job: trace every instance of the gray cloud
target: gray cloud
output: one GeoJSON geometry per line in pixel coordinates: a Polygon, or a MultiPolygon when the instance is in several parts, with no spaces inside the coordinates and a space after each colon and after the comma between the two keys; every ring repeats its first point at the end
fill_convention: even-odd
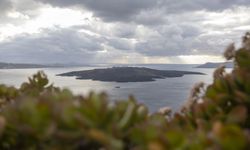
{"type": "Polygon", "coordinates": [[[1,15],[5,14],[8,10],[12,8],[12,3],[8,0],[0,0],[0,15],[1,15]]]}
{"type": "Polygon", "coordinates": [[[1,23],[5,21],[7,16],[7,14],[13,7],[12,3],[10,1],[6,0],[0,0],[0,26],[1,24],[1,23]]]}
{"type": "Polygon", "coordinates": [[[64,0],[37,0],[46,3],[48,3],[54,6],[65,7],[73,6],[77,6],[85,8],[94,12],[94,15],[103,19],[106,21],[118,21],[122,20],[123,21],[131,19],[134,14],[136,14],[142,10],[143,10],[154,7],[157,3],[157,1],[147,0],[142,0],[144,1],[138,0],[88,0],[70,0],[72,1],[64,0]]]}
{"type": "Polygon", "coordinates": [[[250,12],[250,0],[211,0],[207,1],[201,0],[184,0],[180,1],[166,0],[82,0],[26,0],[22,1],[16,0],[9,1],[5,0],[0,0],[0,25],[12,24],[17,26],[25,20],[13,20],[5,16],[10,10],[14,10],[30,17],[27,21],[31,20],[39,15],[39,9],[42,7],[59,7],[79,10],[90,11],[95,15],[89,18],[87,24],[72,27],[43,29],[40,33],[32,34],[24,34],[18,35],[4,42],[0,43],[0,61],[17,62],[54,63],[56,62],[65,63],[70,62],[93,63],[112,62],[112,60],[118,60],[122,55],[129,56],[133,55],[151,57],[167,57],[183,55],[218,55],[223,52],[225,46],[239,38],[249,26],[250,20],[248,16],[250,12]],[[246,12],[244,17],[232,15],[239,14],[246,12]],[[229,15],[234,17],[222,20],[229,15]],[[45,5],[50,4],[51,6],[45,5]]]}
{"type": "Polygon", "coordinates": [[[162,0],[162,5],[166,10],[166,11],[171,13],[172,12],[176,13],[177,12],[189,11],[202,10],[215,11],[219,11],[236,6],[248,6],[250,5],[250,1],[248,0],[184,0],[176,2],[177,1],[169,0],[162,0]]]}
{"type": "Polygon", "coordinates": [[[0,26],[2,23],[2,25],[6,24],[19,25],[23,24],[29,20],[32,19],[36,18],[40,13],[39,8],[43,7],[42,6],[42,4],[35,2],[37,1],[29,0],[21,0],[23,1],[17,0],[0,0],[0,26]],[[19,15],[19,17],[12,17],[9,15],[15,13],[19,15]],[[20,17],[21,16],[23,17],[20,17]]]}
{"type": "Polygon", "coordinates": [[[133,44],[127,39],[115,38],[111,38],[106,41],[108,41],[107,44],[108,45],[118,50],[126,50],[128,52],[131,50],[133,50],[133,44]]]}
{"type": "Polygon", "coordinates": [[[0,60],[4,61],[19,62],[31,62],[42,63],[47,62],[54,63],[58,62],[63,63],[74,62],[88,62],[95,61],[94,58],[96,51],[102,50],[101,41],[102,39],[82,33],[76,31],[71,29],[58,29],[54,30],[44,30],[42,34],[33,35],[25,34],[19,36],[13,39],[9,42],[0,43],[0,50],[1,54],[0,56],[0,60]]]}
{"type": "Polygon", "coordinates": [[[183,0],[179,1],[167,0],[142,0],[144,1],[138,0],[69,0],[36,0],[44,3],[48,3],[54,6],[64,7],[75,6],[86,8],[93,12],[95,16],[99,17],[106,21],[135,21],[135,19],[141,22],[145,22],[151,24],[162,20],[157,17],[157,15],[154,11],[158,11],[158,15],[162,13],[169,14],[176,14],[189,11],[205,10],[210,11],[221,11],[225,9],[230,8],[237,6],[250,6],[250,0],[208,0],[210,1],[202,0],[183,0]],[[151,20],[147,19],[151,17],[151,20]]]}
{"type": "MultiPolygon", "coordinates": [[[[233,31],[228,33],[218,34],[208,34],[200,25],[196,25],[181,23],[179,24],[163,25],[156,28],[157,34],[149,36],[136,44],[135,47],[135,51],[148,56],[167,56],[190,55],[221,55],[223,52],[225,47],[229,44],[233,42],[241,42],[236,39],[240,39],[242,32],[238,31],[233,31]]],[[[215,27],[214,30],[218,30],[215,27]]]]}
{"type": "Polygon", "coordinates": [[[126,23],[128,24],[122,23],[122,24],[120,23],[116,25],[113,29],[113,36],[123,38],[133,38],[135,35],[137,25],[136,24],[132,24],[126,23]]]}

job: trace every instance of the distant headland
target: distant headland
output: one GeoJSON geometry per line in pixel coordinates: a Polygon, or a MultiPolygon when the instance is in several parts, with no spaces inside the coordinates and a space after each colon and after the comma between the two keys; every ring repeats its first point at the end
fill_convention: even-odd
{"type": "Polygon", "coordinates": [[[98,69],[79,71],[68,72],[66,73],[60,74],[57,76],[74,76],[78,79],[90,79],[99,81],[116,82],[138,82],[155,81],[155,79],[160,79],[176,77],[181,77],[185,75],[204,75],[203,73],[197,72],[184,71],[168,70],[159,70],[142,67],[114,67],[112,68],[98,69]]]}
{"type": "Polygon", "coordinates": [[[21,69],[36,68],[44,68],[49,67],[49,66],[37,64],[26,64],[22,63],[24,64],[19,63],[21,64],[11,63],[6,63],[0,62],[0,69],[21,69]]]}
{"type": "Polygon", "coordinates": [[[48,65],[36,64],[20,63],[8,63],[0,62],[0,69],[25,69],[40,68],[50,68],[59,67],[63,67],[63,65],[55,64],[48,65]]]}
{"type": "Polygon", "coordinates": [[[216,63],[208,62],[206,63],[198,66],[195,68],[216,68],[223,65],[227,68],[233,68],[234,65],[233,62],[226,62],[216,63]]]}

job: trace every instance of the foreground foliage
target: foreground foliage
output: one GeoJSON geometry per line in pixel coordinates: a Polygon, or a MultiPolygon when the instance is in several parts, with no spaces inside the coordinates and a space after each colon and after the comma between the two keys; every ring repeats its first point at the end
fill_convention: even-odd
{"type": "Polygon", "coordinates": [[[69,90],[60,89],[50,85],[46,75],[40,72],[31,78],[18,89],[0,84],[0,150],[32,150],[38,149],[59,150],[63,149],[67,150],[104,149],[118,150],[127,149],[138,150],[193,149],[197,150],[210,149],[246,150],[250,148],[250,50],[250,35],[248,32],[243,39],[243,46],[236,51],[234,45],[230,45],[225,53],[226,59],[233,59],[235,66],[231,73],[226,73],[223,67],[217,69],[214,74],[214,82],[205,89],[202,83],[196,86],[187,105],[179,112],[172,115],[161,113],[150,114],[145,106],[137,103],[132,97],[125,101],[109,102],[108,97],[104,94],[97,94],[91,93],[86,97],[73,95],[69,90]]]}

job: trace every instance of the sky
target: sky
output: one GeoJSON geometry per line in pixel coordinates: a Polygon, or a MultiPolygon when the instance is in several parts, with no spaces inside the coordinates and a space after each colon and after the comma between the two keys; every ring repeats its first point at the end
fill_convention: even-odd
{"type": "Polygon", "coordinates": [[[226,46],[234,42],[238,45],[244,33],[250,30],[250,0],[183,0],[179,1],[175,0],[0,0],[0,62],[23,63],[37,63],[41,64],[58,63],[102,64],[104,63],[127,64],[136,64],[151,63],[155,64],[182,63],[195,64],[199,63],[224,61],[222,54],[226,46]]]}

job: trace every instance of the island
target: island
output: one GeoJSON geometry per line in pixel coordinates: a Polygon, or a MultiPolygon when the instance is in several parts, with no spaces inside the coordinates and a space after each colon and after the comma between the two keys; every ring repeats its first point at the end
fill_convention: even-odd
{"type": "Polygon", "coordinates": [[[216,68],[223,65],[227,68],[233,68],[233,62],[220,62],[218,63],[208,62],[206,63],[198,66],[195,68],[216,68]]]}
{"type": "Polygon", "coordinates": [[[142,67],[111,67],[113,68],[97,69],[89,70],[77,71],[69,72],[57,75],[60,76],[75,76],[77,80],[78,79],[88,79],[100,81],[115,82],[138,82],[155,81],[155,79],[160,79],[177,77],[181,77],[185,75],[204,75],[203,73],[197,72],[184,71],[168,70],[159,70],[142,67]]]}

